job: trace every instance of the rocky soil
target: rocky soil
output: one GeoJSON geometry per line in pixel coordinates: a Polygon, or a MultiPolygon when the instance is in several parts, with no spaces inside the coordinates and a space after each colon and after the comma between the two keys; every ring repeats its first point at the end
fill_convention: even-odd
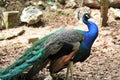
{"type": "MultiPolygon", "coordinates": [[[[108,25],[107,27],[101,27],[100,24],[100,15],[99,10],[91,10],[93,18],[91,20],[95,22],[99,27],[99,35],[92,48],[91,56],[84,62],[82,63],[78,63],[74,65],[74,76],[75,80],[120,80],[120,20],[115,20],[111,18],[109,18],[108,25]]],[[[19,28],[14,28],[6,30],[2,30],[1,29],[0,34],[8,34],[19,31],[19,30],[24,29],[25,31],[25,33],[24,34],[13,39],[0,41],[0,67],[6,67],[13,63],[13,62],[23,54],[26,49],[32,45],[32,43],[28,43],[28,39],[33,37],[37,37],[41,38],[46,35],[54,31],[64,27],[71,28],[76,28],[80,29],[87,30],[86,26],[82,23],[75,19],[73,16],[69,15],[63,15],[59,16],[54,14],[56,13],[51,13],[51,14],[44,16],[42,20],[44,23],[45,24],[37,25],[39,24],[30,26],[29,27],[24,25],[20,26],[17,27],[19,28]]],[[[38,76],[43,78],[50,74],[46,68],[42,70],[38,76]]],[[[60,76],[64,78],[65,76],[66,68],[59,73],[60,76]]]]}

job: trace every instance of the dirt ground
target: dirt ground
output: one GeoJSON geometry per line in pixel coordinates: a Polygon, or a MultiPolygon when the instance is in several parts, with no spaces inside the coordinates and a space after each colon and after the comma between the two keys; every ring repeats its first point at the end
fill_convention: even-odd
{"type": "MultiPolygon", "coordinates": [[[[109,18],[108,25],[107,27],[101,27],[100,24],[100,15],[99,10],[92,10],[92,13],[91,13],[93,17],[91,20],[93,21],[98,25],[99,29],[99,35],[92,48],[91,55],[85,62],[81,63],[79,63],[79,62],[74,65],[74,76],[75,80],[120,80],[120,20],[115,20],[111,18],[109,18]]],[[[71,28],[75,28],[80,29],[87,30],[86,25],[85,25],[69,15],[64,15],[57,17],[56,15],[52,14],[52,16],[47,16],[47,18],[43,18],[42,20],[46,23],[41,25],[43,26],[36,25],[35,24],[33,28],[32,26],[27,26],[23,25],[16,28],[14,28],[6,30],[2,30],[1,29],[0,34],[13,34],[13,33],[23,29],[25,30],[25,32],[24,34],[13,39],[0,41],[0,67],[4,68],[10,65],[11,64],[24,53],[25,50],[33,44],[28,43],[28,39],[30,38],[37,37],[41,38],[46,35],[59,29],[64,27],[71,28]],[[37,26],[36,28],[35,26],[37,26]]],[[[41,71],[40,72],[39,77],[45,77],[50,74],[46,68],[41,71]]],[[[66,68],[59,73],[59,74],[61,77],[65,77],[66,68]]]]}

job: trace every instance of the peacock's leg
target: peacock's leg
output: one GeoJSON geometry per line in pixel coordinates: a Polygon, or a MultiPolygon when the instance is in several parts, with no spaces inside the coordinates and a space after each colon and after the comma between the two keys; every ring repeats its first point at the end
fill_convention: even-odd
{"type": "Polygon", "coordinates": [[[57,74],[56,73],[52,74],[54,73],[49,74],[51,75],[53,80],[56,80],[57,76],[57,74]]]}
{"type": "Polygon", "coordinates": [[[73,80],[73,61],[70,61],[69,66],[70,64],[70,70],[71,76],[71,80],[73,80]]]}
{"type": "Polygon", "coordinates": [[[65,80],[68,80],[68,77],[69,77],[69,70],[71,74],[71,80],[73,80],[73,61],[70,61],[70,60],[74,55],[78,49],[75,49],[74,51],[72,51],[64,61],[64,62],[69,62],[68,64],[68,67],[67,67],[67,73],[66,73],[66,77],[65,80]],[[70,61],[70,62],[69,61],[70,61]]]}
{"type": "Polygon", "coordinates": [[[71,74],[71,80],[73,80],[73,61],[70,61],[67,68],[66,76],[65,80],[68,80],[69,78],[69,71],[71,74]]]}
{"type": "Polygon", "coordinates": [[[67,69],[66,76],[65,80],[68,80],[69,76],[70,66],[68,63],[67,69]]]}
{"type": "Polygon", "coordinates": [[[53,80],[53,77],[50,75],[49,75],[43,80],[53,80]]]}
{"type": "MultiPolygon", "coordinates": [[[[64,80],[64,79],[60,77],[57,73],[53,73],[55,74],[50,74],[52,78],[52,80],[64,80]]],[[[49,78],[49,80],[50,80],[50,79],[49,78]]]]}

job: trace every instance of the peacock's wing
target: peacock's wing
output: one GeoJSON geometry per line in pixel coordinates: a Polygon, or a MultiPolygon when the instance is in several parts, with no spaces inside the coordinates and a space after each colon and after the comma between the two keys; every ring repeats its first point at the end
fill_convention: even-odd
{"type": "Polygon", "coordinates": [[[66,61],[64,64],[64,59],[68,57],[71,52],[76,49],[80,49],[79,48],[81,41],[83,41],[84,38],[82,34],[75,30],[74,30],[69,29],[65,30],[50,37],[45,43],[46,51],[49,52],[51,61],[51,64],[49,68],[51,73],[54,73],[59,71],[66,63],[66,61]]]}
{"type": "Polygon", "coordinates": [[[55,34],[50,37],[45,41],[44,46],[45,52],[50,54],[51,55],[57,54],[58,50],[59,52],[60,50],[63,46],[67,44],[68,45],[72,45],[74,50],[74,48],[79,48],[80,44],[80,43],[83,39],[84,38],[83,35],[76,31],[77,30],[71,29],[64,29],[64,30],[55,34]]]}

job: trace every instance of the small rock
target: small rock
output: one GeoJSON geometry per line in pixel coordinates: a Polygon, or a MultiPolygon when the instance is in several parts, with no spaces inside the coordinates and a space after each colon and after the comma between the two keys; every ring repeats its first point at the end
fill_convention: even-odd
{"type": "Polygon", "coordinates": [[[21,22],[25,22],[29,24],[34,24],[40,21],[41,17],[43,16],[43,12],[39,9],[34,6],[29,6],[23,9],[25,10],[22,11],[22,15],[20,17],[21,22]]]}
{"type": "Polygon", "coordinates": [[[0,34],[0,41],[3,40],[9,40],[19,36],[25,33],[25,30],[18,30],[20,31],[15,32],[17,31],[13,32],[13,31],[10,33],[8,33],[0,34]]]}
{"type": "Polygon", "coordinates": [[[57,9],[57,5],[56,4],[52,4],[54,5],[50,6],[51,11],[56,11],[57,9]]]}
{"type": "Polygon", "coordinates": [[[74,0],[69,0],[68,2],[67,0],[65,7],[68,8],[72,8],[76,7],[77,4],[76,4],[74,0]]]}
{"type": "Polygon", "coordinates": [[[75,10],[68,8],[70,9],[63,9],[65,10],[61,9],[58,9],[57,12],[58,14],[62,14],[67,16],[68,15],[73,15],[71,13],[75,12],[73,11],[75,10]]]}
{"type": "Polygon", "coordinates": [[[110,7],[119,8],[120,8],[120,0],[110,0],[110,7]]]}
{"type": "MultiPolygon", "coordinates": [[[[99,1],[97,2],[98,1],[96,0],[84,0],[84,5],[89,7],[92,8],[100,8],[100,7],[99,3],[97,3],[100,2],[100,0],[97,0],[99,1]]],[[[109,0],[110,4],[109,3],[109,7],[120,8],[120,0],[109,0]]]]}
{"type": "Polygon", "coordinates": [[[64,5],[65,4],[65,0],[57,0],[59,3],[64,5]]]}
{"type": "Polygon", "coordinates": [[[92,8],[100,8],[99,3],[98,4],[97,0],[85,0],[84,3],[84,5],[89,7],[92,8]]]}
{"type": "Polygon", "coordinates": [[[112,17],[116,19],[119,18],[120,18],[120,14],[118,13],[120,13],[120,9],[112,8],[110,8],[109,11],[110,14],[111,12],[112,17]]]}
{"type": "Polygon", "coordinates": [[[42,1],[29,1],[29,3],[28,1],[26,5],[30,5],[30,4],[37,7],[38,8],[42,10],[46,9],[44,8],[46,7],[44,2],[42,1]]]}
{"type": "Polygon", "coordinates": [[[27,41],[30,43],[33,43],[38,40],[40,39],[36,37],[37,38],[31,38],[27,41]]]}
{"type": "Polygon", "coordinates": [[[18,25],[19,23],[19,18],[18,17],[19,11],[4,11],[6,12],[2,12],[2,17],[4,26],[7,28],[12,28],[18,25]]]}

